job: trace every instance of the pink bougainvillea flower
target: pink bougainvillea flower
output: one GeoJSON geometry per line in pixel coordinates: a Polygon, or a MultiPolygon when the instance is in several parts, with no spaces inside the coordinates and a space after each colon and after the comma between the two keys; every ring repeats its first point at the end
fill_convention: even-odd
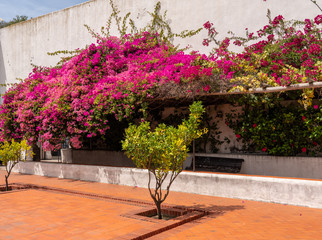
{"type": "Polygon", "coordinates": [[[210,86],[208,85],[204,87],[203,86],[203,90],[206,92],[208,92],[210,90],[210,86]]]}
{"type": "Polygon", "coordinates": [[[301,149],[303,153],[307,152],[307,149],[304,147],[301,149]]]}
{"type": "Polygon", "coordinates": [[[207,39],[204,39],[202,43],[204,46],[209,46],[209,42],[211,42],[207,39]]]}
{"type": "Polygon", "coordinates": [[[257,124],[255,122],[253,125],[253,128],[256,128],[257,124]]]}
{"type": "Polygon", "coordinates": [[[306,117],[304,116],[302,116],[302,120],[305,121],[306,119],[306,117]]]}
{"type": "Polygon", "coordinates": [[[320,107],[318,105],[314,105],[313,107],[314,109],[318,109],[320,107]]]}
{"type": "Polygon", "coordinates": [[[317,24],[318,24],[322,23],[322,15],[318,15],[314,18],[314,22],[317,24]]]}
{"type": "Polygon", "coordinates": [[[267,150],[267,148],[265,147],[261,149],[263,150],[261,151],[266,152],[267,150]]]}
{"type": "Polygon", "coordinates": [[[242,136],[240,134],[236,134],[236,138],[238,139],[242,136]]]}
{"type": "Polygon", "coordinates": [[[210,29],[212,27],[213,23],[210,23],[208,20],[205,24],[204,22],[204,25],[203,25],[205,29],[210,29]]]}
{"type": "Polygon", "coordinates": [[[312,27],[312,23],[310,19],[305,19],[305,23],[306,23],[304,30],[306,34],[307,33],[311,31],[312,27]]]}
{"type": "Polygon", "coordinates": [[[308,54],[309,53],[313,55],[319,55],[321,51],[321,49],[320,45],[316,44],[311,44],[308,50],[308,54]]]}
{"type": "Polygon", "coordinates": [[[236,40],[232,43],[237,46],[241,46],[242,44],[243,43],[239,40],[236,40]]]}
{"type": "Polygon", "coordinates": [[[278,25],[282,20],[283,22],[284,17],[281,15],[276,16],[273,20],[272,23],[274,26],[278,25]]]}
{"type": "Polygon", "coordinates": [[[269,34],[267,38],[268,40],[269,41],[273,41],[274,40],[274,36],[275,35],[271,34],[270,35],[269,34]]]}

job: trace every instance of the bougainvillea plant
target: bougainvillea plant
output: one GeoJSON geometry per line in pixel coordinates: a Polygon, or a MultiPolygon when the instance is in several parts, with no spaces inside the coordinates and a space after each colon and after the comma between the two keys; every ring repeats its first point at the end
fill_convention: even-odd
{"type": "MultiPolygon", "coordinates": [[[[97,41],[84,49],[77,50],[71,57],[65,59],[56,67],[51,68],[41,67],[35,68],[28,78],[10,88],[5,94],[3,103],[0,108],[0,141],[14,139],[18,140],[26,138],[30,144],[40,140],[45,150],[60,149],[60,144],[68,137],[73,148],[81,148],[84,140],[96,137],[104,137],[109,129],[109,119],[123,120],[128,119],[139,113],[144,115],[147,108],[147,100],[163,95],[180,97],[211,93],[219,90],[228,91],[247,91],[250,87],[285,86],[296,83],[320,81],[322,77],[322,42],[321,37],[322,15],[303,21],[285,21],[281,15],[271,19],[268,13],[270,23],[255,33],[247,33],[247,38],[228,37],[221,41],[216,40],[217,33],[210,21],[204,24],[210,36],[203,43],[208,46],[214,40],[218,45],[208,57],[194,52],[189,54],[170,43],[173,36],[187,36],[199,32],[183,32],[179,34],[173,34],[166,23],[157,13],[161,7],[157,4],[151,23],[142,30],[137,30],[130,19],[131,33],[126,33],[127,29],[124,24],[127,20],[129,15],[122,18],[117,17],[118,11],[114,6],[112,16],[116,21],[121,37],[114,37],[108,33],[103,36],[92,32],[97,41]],[[241,53],[234,53],[228,50],[231,41],[243,47],[241,53]]],[[[306,108],[311,106],[312,91],[306,90],[303,96],[306,108]]]]}
{"type": "Polygon", "coordinates": [[[199,77],[209,75],[207,68],[194,65],[194,60],[200,55],[196,54],[186,54],[181,51],[177,51],[169,44],[158,41],[157,35],[146,32],[136,35],[127,35],[121,40],[115,37],[103,38],[99,39],[96,44],[92,44],[59,68],[50,68],[34,69],[27,79],[18,84],[9,90],[4,97],[4,101],[0,111],[1,139],[21,139],[25,136],[29,142],[35,142],[39,137],[45,150],[51,150],[59,148],[63,139],[69,137],[73,147],[80,148],[82,144],[81,139],[105,134],[109,127],[107,120],[107,115],[112,115],[119,120],[130,117],[134,112],[144,108],[144,99],[153,97],[151,94],[156,87],[170,82],[178,84],[183,81],[193,81],[199,77]]]}
{"type": "Polygon", "coordinates": [[[303,21],[285,20],[283,16],[279,15],[272,19],[268,10],[268,17],[269,23],[262,28],[255,32],[246,31],[246,37],[236,37],[235,35],[227,37],[220,41],[216,39],[218,34],[213,25],[209,21],[204,24],[204,28],[208,31],[208,38],[204,39],[203,45],[207,46],[214,42],[215,46],[212,50],[211,54],[215,63],[215,68],[214,72],[221,75],[222,79],[228,79],[232,87],[230,91],[240,90],[245,92],[250,88],[265,88],[269,86],[287,86],[293,84],[320,81],[322,80],[322,41],[321,37],[322,31],[322,15],[318,15],[313,19],[306,19],[303,21]],[[229,47],[231,43],[241,48],[239,53],[229,51],[229,47]]]}
{"type": "Polygon", "coordinates": [[[134,22],[130,19],[131,30],[132,34],[127,34],[125,24],[128,19],[129,13],[123,19],[118,16],[119,11],[111,0],[110,2],[113,12],[108,21],[108,27],[114,17],[121,37],[110,36],[108,28],[103,36],[90,31],[97,41],[84,49],[74,51],[58,51],[58,53],[73,53],[72,57],[62,58],[61,62],[54,68],[36,67],[28,78],[15,85],[6,92],[3,103],[0,109],[0,140],[20,139],[25,138],[32,144],[40,140],[44,149],[49,150],[59,149],[63,141],[68,137],[73,148],[81,148],[83,140],[98,136],[103,138],[109,128],[108,118],[113,117],[117,120],[127,119],[140,112],[145,115],[146,104],[145,100],[153,97],[154,90],[160,86],[170,83],[177,84],[194,81],[199,78],[211,75],[211,68],[195,64],[195,60],[202,55],[196,54],[187,54],[170,43],[173,37],[185,37],[192,36],[201,30],[191,31],[184,31],[179,34],[173,33],[165,18],[159,14],[160,10],[160,3],[156,4],[154,12],[150,13],[152,18],[145,28],[138,30],[134,27],[134,22]]]}

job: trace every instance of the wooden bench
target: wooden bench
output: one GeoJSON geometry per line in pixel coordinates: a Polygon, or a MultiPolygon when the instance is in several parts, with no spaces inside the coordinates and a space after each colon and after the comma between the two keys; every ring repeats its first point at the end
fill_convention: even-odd
{"type": "MultiPolygon", "coordinates": [[[[195,167],[196,171],[205,171],[218,172],[235,173],[239,173],[241,169],[242,163],[243,161],[244,163],[244,159],[228,158],[221,157],[203,156],[195,156],[195,167]]],[[[193,160],[191,164],[191,166],[186,170],[192,170],[193,168],[193,160]]]]}

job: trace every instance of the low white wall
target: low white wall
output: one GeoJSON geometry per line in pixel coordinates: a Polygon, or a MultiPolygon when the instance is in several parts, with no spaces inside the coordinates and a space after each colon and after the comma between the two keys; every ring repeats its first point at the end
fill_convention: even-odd
{"type": "Polygon", "coordinates": [[[299,157],[301,156],[293,157],[287,157],[262,155],[236,154],[204,154],[198,153],[197,156],[211,156],[216,157],[229,158],[244,159],[240,173],[242,174],[257,175],[271,176],[290,177],[301,178],[318,179],[322,179],[322,157],[299,157]]]}
{"type": "MultiPolygon", "coordinates": [[[[182,172],[174,182],[170,190],[175,191],[199,194],[214,196],[245,199],[294,205],[304,206],[316,208],[322,208],[322,181],[305,180],[263,177],[258,177],[223,174],[197,173],[189,172],[182,172]]],[[[18,164],[13,171],[28,174],[32,174],[44,176],[64,178],[77,179],[81,180],[141,187],[146,188],[148,181],[148,174],[147,170],[132,168],[126,168],[64,164],[43,163],[35,162],[26,162],[18,164]]]]}
{"type": "MultiPolygon", "coordinates": [[[[303,156],[291,157],[248,154],[228,154],[196,153],[196,156],[200,156],[222,158],[228,158],[243,159],[243,161],[240,173],[242,174],[255,175],[272,176],[317,179],[322,180],[322,157],[307,157],[303,156]]],[[[107,151],[101,151],[95,150],[91,151],[87,150],[75,150],[69,149],[70,153],[70,158],[66,163],[62,157],[62,163],[94,165],[106,166],[125,167],[135,167],[134,163],[128,158],[127,158],[123,152],[107,151]]],[[[184,169],[189,169],[192,165],[192,154],[189,155],[183,166],[184,169]]]]}

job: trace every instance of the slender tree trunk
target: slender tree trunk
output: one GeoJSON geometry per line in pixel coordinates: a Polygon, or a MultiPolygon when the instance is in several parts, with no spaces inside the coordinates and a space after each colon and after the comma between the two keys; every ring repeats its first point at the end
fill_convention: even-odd
{"type": "Polygon", "coordinates": [[[194,139],[192,145],[193,143],[193,160],[192,158],[193,164],[193,171],[195,171],[195,141],[194,139]]]}
{"type": "Polygon", "coordinates": [[[8,177],[10,176],[5,175],[6,189],[7,192],[9,190],[8,183],[8,177]]]}
{"type": "Polygon", "coordinates": [[[162,219],[161,204],[161,202],[157,201],[155,202],[157,209],[158,219],[162,219]]]}

